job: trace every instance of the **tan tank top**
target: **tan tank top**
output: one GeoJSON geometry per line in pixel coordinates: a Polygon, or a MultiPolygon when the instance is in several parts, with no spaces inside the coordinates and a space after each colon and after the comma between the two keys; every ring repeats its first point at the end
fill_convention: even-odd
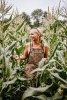
{"type": "Polygon", "coordinates": [[[34,48],[32,44],[30,44],[30,50],[28,58],[27,63],[25,67],[25,72],[24,76],[28,79],[32,79],[36,76],[36,72],[32,74],[31,75],[31,71],[32,71],[39,66],[38,65],[38,64],[41,59],[44,58],[44,52],[43,47],[39,48],[34,48]]]}
{"type": "Polygon", "coordinates": [[[30,43],[30,50],[28,60],[28,64],[31,64],[38,65],[39,61],[43,58],[44,58],[44,50],[42,46],[40,47],[42,48],[34,48],[32,43],[30,43]]]}

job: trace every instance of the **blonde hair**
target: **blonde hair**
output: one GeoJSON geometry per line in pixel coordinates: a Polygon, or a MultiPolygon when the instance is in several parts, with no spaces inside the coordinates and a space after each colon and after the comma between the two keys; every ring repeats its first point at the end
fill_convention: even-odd
{"type": "Polygon", "coordinates": [[[33,32],[37,33],[40,37],[42,36],[41,31],[39,28],[34,28],[30,30],[30,33],[33,32]]]}
{"type": "Polygon", "coordinates": [[[40,28],[33,28],[29,31],[31,32],[29,33],[34,32],[39,36],[39,40],[41,41],[41,38],[42,34],[40,28]]]}

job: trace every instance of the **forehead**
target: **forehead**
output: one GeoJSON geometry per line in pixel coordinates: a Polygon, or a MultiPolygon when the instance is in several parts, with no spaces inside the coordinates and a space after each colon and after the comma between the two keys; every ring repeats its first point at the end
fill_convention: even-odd
{"type": "Polygon", "coordinates": [[[30,32],[30,34],[35,34],[35,33],[39,36],[41,37],[41,31],[40,33],[39,29],[31,29],[30,32]]]}
{"type": "Polygon", "coordinates": [[[37,33],[39,32],[35,29],[31,29],[30,32],[31,33],[37,33]]]}

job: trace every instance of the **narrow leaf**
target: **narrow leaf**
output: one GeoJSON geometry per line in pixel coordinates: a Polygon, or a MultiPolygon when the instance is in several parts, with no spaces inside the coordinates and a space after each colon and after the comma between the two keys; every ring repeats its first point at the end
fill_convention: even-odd
{"type": "Polygon", "coordinates": [[[7,22],[3,27],[3,32],[5,32],[9,26],[11,22],[12,16],[13,15],[11,15],[7,22]]]}
{"type": "Polygon", "coordinates": [[[17,41],[13,41],[10,45],[5,48],[5,53],[9,50],[13,48],[15,46],[16,42],[17,41]]]}
{"type": "Polygon", "coordinates": [[[52,75],[61,81],[67,84],[67,81],[60,77],[58,73],[51,73],[52,75]]]}
{"type": "Polygon", "coordinates": [[[52,84],[50,85],[45,87],[41,87],[37,88],[29,87],[24,93],[22,97],[22,100],[26,99],[28,97],[32,96],[36,94],[45,92],[46,90],[50,88],[52,84]]]}
{"type": "Polygon", "coordinates": [[[21,26],[20,24],[16,30],[16,32],[21,29],[21,28],[23,25],[25,21],[24,20],[21,24],[21,26]]]}

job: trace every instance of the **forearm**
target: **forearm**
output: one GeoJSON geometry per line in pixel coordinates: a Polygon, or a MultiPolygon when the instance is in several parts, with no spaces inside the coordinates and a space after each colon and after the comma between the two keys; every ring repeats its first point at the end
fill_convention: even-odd
{"type": "Polygon", "coordinates": [[[27,58],[23,55],[20,55],[19,58],[19,60],[25,60],[27,58]]]}
{"type": "Polygon", "coordinates": [[[13,55],[13,58],[17,60],[25,60],[27,58],[23,55],[19,55],[21,56],[15,55],[13,55]]]}

